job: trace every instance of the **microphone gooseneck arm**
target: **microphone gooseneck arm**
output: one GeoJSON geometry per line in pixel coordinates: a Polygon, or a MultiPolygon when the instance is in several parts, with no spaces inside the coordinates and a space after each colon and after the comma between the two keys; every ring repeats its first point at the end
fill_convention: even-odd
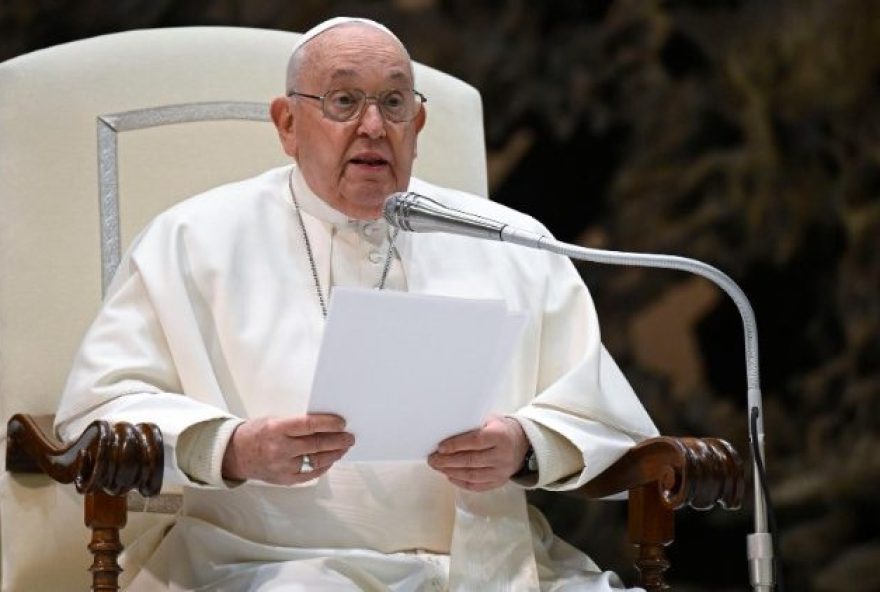
{"type": "Polygon", "coordinates": [[[755,418],[749,421],[749,433],[753,448],[757,451],[757,457],[753,463],[754,489],[754,533],[747,536],[747,553],[750,575],[750,584],[755,592],[772,592],[774,585],[774,553],[772,536],[768,528],[768,509],[762,485],[765,474],[758,468],[765,466],[763,410],[759,373],[757,326],[753,310],[743,290],[726,274],[713,266],[697,260],[673,255],[645,254],[595,249],[561,242],[549,236],[520,229],[498,221],[450,208],[431,199],[414,193],[398,193],[391,196],[385,203],[385,218],[391,225],[404,230],[416,232],[443,232],[511,243],[555,253],[579,260],[603,264],[670,269],[692,273],[704,277],[722,289],[734,302],[741,316],[744,332],[746,360],[748,415],[755,418]]]}

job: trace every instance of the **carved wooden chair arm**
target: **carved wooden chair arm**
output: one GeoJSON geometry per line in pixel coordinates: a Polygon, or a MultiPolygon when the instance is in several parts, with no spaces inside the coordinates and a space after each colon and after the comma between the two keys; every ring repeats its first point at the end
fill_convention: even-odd
{"type": "Polygon", "coordinates": [[[675,510],[687,505],[699,510],[711,509],[717,504],[727,509],[738,509],[742,501],[744,486],[742,461],[734,448],[727,441],[715,438],[657,437],[643,441],[631,449],[613,465],[581,488],[578,492],[589,499],[601,498],[638,487],[651,484],[657,488],[664,502],[670,509],[675,510]]]}
{"type": "Polygon", "coordinates": [[[76,441],[65,445],[53,436],[51,416],[34,416],[16,413],[8,422],[7,431],[8,436],[6,466],[8,471],[16,473],[44,473],[57,482],[65,484],[73,482],[80,494],[102,491],[111,496],[124,495],[130,490],[136,489],[145,497],[156,495],[161,488],[164,457],[161,432],[155,424],[132,424],[121,422],[112,425],[105,421],[96,421],[88,425],[76,441]]]}
{"type": "Polygon", "coordinates": [[[161,431],[153,424],[109,423],[105,421],[96,421],[89,425],[73,443],[65,444],[53,437],[52,416],[36,416],[17,414],[8,421],[7,429],[6,470],[13,473],[44,473],[57,482],[64,484],[74,483],[79,492],[85,494],[85,523],[92,531],[92,540],[88,547],[93,554],[93,590],[118,590],[118,575],[121,571],[116,560],[123,547],[119,538],[119,529],[125,526],[127,515],[127,492],[137,489],[144,497],[158,496],[162,484],[164,455],[161,431]]]}
{"type": "Polygon", "coordinates": [[[637,548],[636,567],[640,573],[640,585],[649,592],[657,592],[671,589],[664,580],[664,573],[670,566],[663,549],[674,540],[674,511],[687,505],[698,510],[708,510],[717,505],[728,510],[740,509],[744,491],[744,470],[742,461],[734,448],[726,441],[714,438],[691,438],[657,437],[642,442],[634,447],[605,471],[576,491],[578,495],[591,499],[603,498],[625,491],[629,492],[628,527],[630,540],[637,548]]]}

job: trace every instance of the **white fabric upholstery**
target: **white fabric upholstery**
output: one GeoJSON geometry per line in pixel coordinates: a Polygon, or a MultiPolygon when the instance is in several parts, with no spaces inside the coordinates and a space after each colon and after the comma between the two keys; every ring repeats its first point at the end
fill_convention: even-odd
{"type": "MultiPolygon", "coordinates": [[[[4,423],[14,412],[53,413],[76,347],[100,304],[101,290],[96,116],[174,104],[208,101],[267,102],[284,91],[286,59],[297,35],[289,32],[233,28],[175,28],[114,34],[42,50],[0,64],[0,412],[4,423]]],[[[243,178],[287,161],[268,122],[196,122],[118,133],[122,248],[153,215],[182,198],[225,181],[243,178]]],[[[81,503],[71,486],[59,488],[41,477],[13,477],[3,472],[0,476],[0,519],[3,590],[87,589],[90,557],[85,547],[89,534],[83,525],[81,503]]],[[[486,166],[480,97],[475,89],[441,72],[416,64],[416,87],[428,97],[428,120],[422,134],[414,174],[435,183],[486,196],[486,166]]],[[[123,538],[129,539],[158,518],[131,514],[123,538]]]]}

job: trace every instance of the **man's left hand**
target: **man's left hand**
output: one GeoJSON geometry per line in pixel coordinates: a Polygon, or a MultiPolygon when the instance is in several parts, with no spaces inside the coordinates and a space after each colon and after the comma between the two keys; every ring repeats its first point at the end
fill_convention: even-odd
{"type": "Polygon", "coordinates": [[[442,473],[456,486],[472,491],[487,491],[504,485],[512,475],[519,471],[529,446],[529,442],[519,422],[509,417],[492,417],[479,429],[448,438],[439,444],[437,450],[428,457],[428,465],[442,473]]]}

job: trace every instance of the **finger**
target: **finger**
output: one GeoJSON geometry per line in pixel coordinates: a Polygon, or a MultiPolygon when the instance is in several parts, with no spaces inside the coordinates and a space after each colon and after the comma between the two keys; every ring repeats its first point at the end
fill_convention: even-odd
{"type": "Polygon", "coordinates": [[[498,455],[496,450],[493,448],[486,450],[470,450],[449,454],[443,454],[435,453],[428,457],[429,465],[435,468],[481,468],[492,467],[498,464],[498,455]]]}
{"type": "Polygon", "coordinates": [[[342,432],[345,428],[345,420],[341,417],[337,415],[327,414],[308,414],[310,415],[280,418],[276,419],[276,424],[281,431],[286,435],[292,437],[296,437],[325,432],[342,432]]]}
{"type": "Polygon", "coordinates": [[[347,451],[347,450],[340,450],[314,453],[309,455],[314,469],[317,470],[324,470],[328,469],[336,462],[342,458],[347,451]]]}
{"type": "Polygon", "coordinates": [[[441,442],[438,446],[438,451],[442,454],[451,454],[468,450],[484,450],[492,447],[494,443],[484,429],[478,429],[449,438],[441,442]]]}
{"type": "Polygon", "coordinates": [[[326,466],[326,467],[306,473],[297,472],[287,475],[283,478],[283,482],[278,484],[290,485],[303,483],[317,478],[325,474],[329,470],[330,466],[326,466]]]}
{"type": "Polygon", "coordinates": [[[335,451],[339,450],[344,451],[348,450],[354,443],[355,439],[353,435],[346,432],[340,433],[319,433],[307,436],[298,437],[293,439],[295,451],[295,455],[310,454],[321,452],[335,451]]]}
{"type": "Polygon", "coordinates": [[[447,469],[440,471],[448,478],[460,481],[464,481],[476,484],[481,484],[499,481],[501,476],[500,472],[494,469],[447,469]]]}
{"type": "Polygon", "coordinates": [[[255,476],[259,479],[268,483],[279,485],[289,485],[301,483],[320,476],[327,472],[330,467],[328,466],[306,473],[300,472],[302,462],[300,458],[296,458],[287,463],[269,468],[255,476]]]}

